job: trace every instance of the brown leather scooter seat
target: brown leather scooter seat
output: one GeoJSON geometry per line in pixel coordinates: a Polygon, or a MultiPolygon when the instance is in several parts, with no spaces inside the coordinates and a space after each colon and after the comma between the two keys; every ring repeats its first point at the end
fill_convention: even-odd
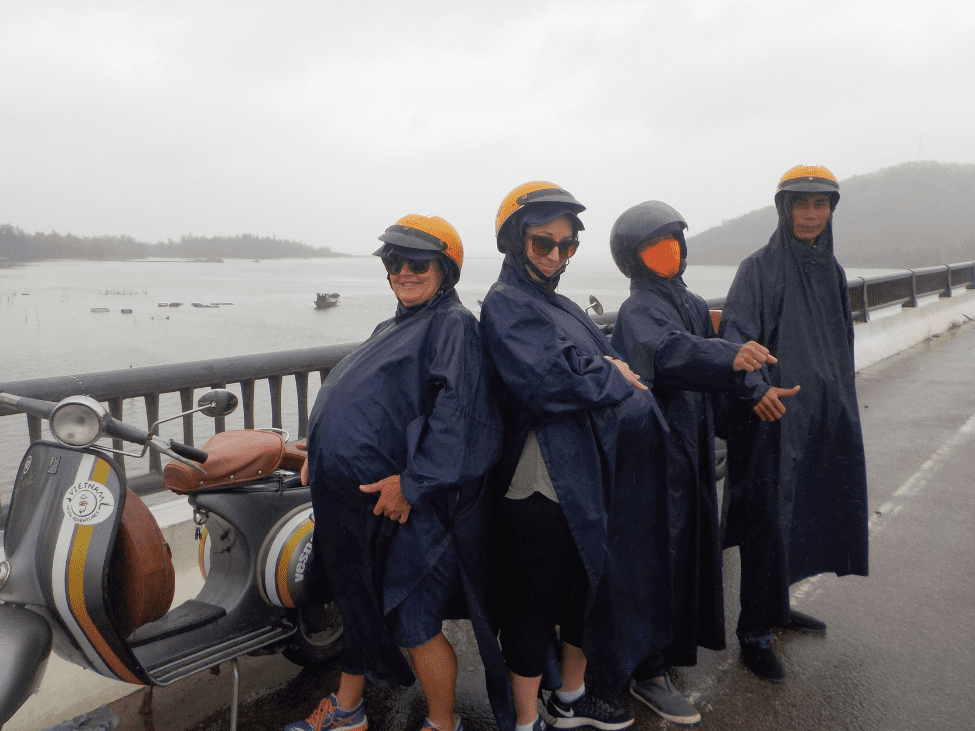
{"type": "Polygon", "coordinates": [[[108,599],[116,626],[122,638],[126,638],[139,627],[162,618],[169,610],[175,591],[175,573],[170,548],[149,509],[135,493],[127,489],[122,518],[110,563],[108,583],[108,599]]]}
{"type": "Polygon", "coordinates": [[[183,494],[211,488],[224,487],[257,480],[267,476],[281,467],[300,471],[305,459],[305,453],[297,449],[295,445],[286,443],[283,436],[276,432],[257,430],[232,430],[216,434],[205,443],[202,449],[208,453],[208,458],[202,466],[206,475],[180,462],[172,461],[165,466],[163,472],[164,486],[175,492],[183,494]]]}

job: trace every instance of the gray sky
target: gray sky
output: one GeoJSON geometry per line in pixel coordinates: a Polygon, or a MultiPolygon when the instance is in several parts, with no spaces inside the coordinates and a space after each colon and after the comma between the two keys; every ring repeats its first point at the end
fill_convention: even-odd
{"type": "Polygon", "coordinates": [[[822,0],[814,3],[727,1],[392,2],[199,0],[170,2],[120,0],[11,0],[0,5],[0,224],[83,236],[126,234],[151,242],[193,235],[273,235],[359,255],[372,252],[383,229],[410,211],[441,215],[459,229],[469,255],[493,253],[493,217],[504,194],[520,183],[541,178],[561,184],[589,207],[580,255],[608,255],[608,232],[618,213],[645,199],[661,198],[685,214],[692,234],[771,203],[775,183],[785,170],[798,163],[828,165],[841,180],[914,159],[975,164],[975,9],[970,0],[822,0]]]}

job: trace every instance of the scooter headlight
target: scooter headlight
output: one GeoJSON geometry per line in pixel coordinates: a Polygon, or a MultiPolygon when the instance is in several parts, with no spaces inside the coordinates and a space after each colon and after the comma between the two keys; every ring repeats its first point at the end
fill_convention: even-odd
{"type": "Polygon", "coordinates": [[[61,442],[69,446],[84,447],[91,445],[100,438],[111,420],[111,416],[102,404],[87,396],[73,396],[62,400],[52,411],[49,421],[51,432],[61,442]]]}

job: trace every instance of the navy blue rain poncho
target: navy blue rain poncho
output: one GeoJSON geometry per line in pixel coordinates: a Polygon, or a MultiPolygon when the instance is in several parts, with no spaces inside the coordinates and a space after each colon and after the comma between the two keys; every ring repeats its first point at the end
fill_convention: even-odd
{"type": "Polygon", "coordinates": [[[530,431],[535,431],[539,446],[590,582],[583,649],[598,681],[615,690],[627,681],[634,668],[656,644],[666,641],[671,619],[665,610],[654,614],[649,608],[670,607],[670,585],[667,565],[666,426],[650,392],[636,390],[604,356],[619,357],[603,333],[577,304],[554,292],[558,277],[543,285],[531,279],[522,263],[508,252],[499,277],[482,302],[481,320],[485,343],[502,382],[500,397],[505,426],[505,453],[498,472],[498,495],[505,494],[530,431]]]}
{"type": "Polygon", "coordinates": [[[786,624],[789,615],[788,585],[820,573],[868,575],[868,549],[866,470],[855,383],[852,319],[845,274],[833,255],[831,219],[813,247],[800,241],[792,233],[791,217],[783,215],[768,244],[742,262],[728,295],[721,323],[721,336],[734,342],[757,341],[768,348],[779,361],[766,369],[771,385],[786,388],[801,385],[799,393],[782,400],[788,412],[777,422],[761,422],[748,405],[731,405],[728,442],[729,472],[726,483],[730,500],[725,544],[750,548],[762,564],[753,577],[743,576],[743,598],[747,590],[765,598],[768,626],[786,624]]]}
{"type": "Polygon", "coordinates": [[[380,324],[369,339],[334,368],[322,385],[312,413],[309,440],[310,481],[316,521],[315,540],[344,619],[342,664],[345,671],[365,675],[374,683],[411,685],[414,676],[393,638],[385,616],[404,599],[445,551],[459,551],[467,609],[485,664],[489,694],[502,729],[514,726],[507,674],[484,610],[488,494],[485,475],[500,456],[502,423],[489,391],[487,362],[482,358],[482,341],[478,323],[451,287],[421,306],[406,309],[401,303],[394,318],[380,324]],[[358,487],[398,474],[411,511],[404,525],[371,512],[379,497],[362,493],[358,487]]]}
{"type": "Polygon", "coordinates": [[[680,276],[669,279],[659,277],[643,268],[631,280],[630,295],[619,310],[611,342],[627,363],[650,385],[671,431],[668,469],[670,549],[674,573],[675,626],[672,645],[660,649],[671,665],[695,665],[698,645],[718,651],[725,648],[721,549],[714,465],[714,422],[712,392],[724,392],[752,403],[761,397],[769,386],[760,378],[733,371],[732,365],[740,345],[717,339],[705,299],[689,291],[680,276]]]}

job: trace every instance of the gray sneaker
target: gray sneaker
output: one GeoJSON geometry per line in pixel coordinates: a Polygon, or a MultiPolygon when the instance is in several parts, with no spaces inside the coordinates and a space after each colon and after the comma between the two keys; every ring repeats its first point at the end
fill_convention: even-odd
{"type": "Polygon", "coordinates": [[[640,681],[630,680],[630,691],[631,695],[641,701],[662,718],[675,723],[685,725],[698,725],[701,720],[701,715],[689,701],[674,687],[668,674],[662,676],[640,681]]]}

